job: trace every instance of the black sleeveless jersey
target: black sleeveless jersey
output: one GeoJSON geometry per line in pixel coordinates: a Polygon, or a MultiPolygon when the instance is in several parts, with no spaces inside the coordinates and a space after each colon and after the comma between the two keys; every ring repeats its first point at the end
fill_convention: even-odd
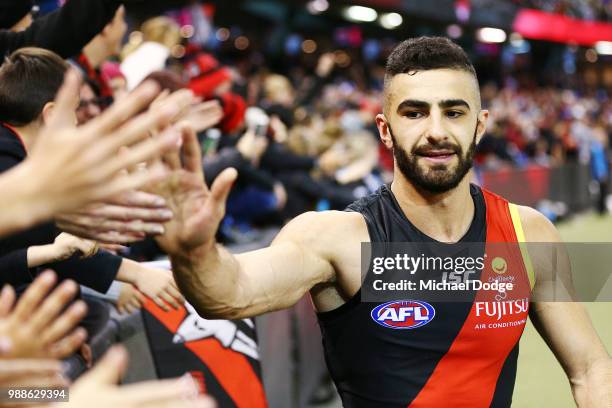
{"type": "MultiPolygon", "coordinates": [[[[513,302],[485,302],[477,290],[471,299],[459,302],[423,302],[410,300],[411,310],[427,324],[416,325],[410,330],[400,330],[375,320],[389,304],[361,302],[362,289],[343,305],[335,310],[318,314],[327,365],[345,407],[471,407],[510,407],[513,391],[518,353],[518,342],[523,331],[528,311],[528,298],[513,302]]],[[[415,227],[404,214],[388,186],[382,186],[378,191],[351,204],[346,210],[361,213],[366,222],[371,242],[436,242],[415,227]]],[[[513,204],[472,184],[471,193],[475,206],[475,214],[472,222],[461,242],[485,243],[490,242],[518,242],[524,239],[517,210],[513,204]]],[[[523,255],[520,259],[522,273],[516,274],[516,279],[532,288],[532,272],[523,255]]],[[[390,315],[397,317],[397,305],[407,304],[405,299],[395,301],[390,315]]]]}

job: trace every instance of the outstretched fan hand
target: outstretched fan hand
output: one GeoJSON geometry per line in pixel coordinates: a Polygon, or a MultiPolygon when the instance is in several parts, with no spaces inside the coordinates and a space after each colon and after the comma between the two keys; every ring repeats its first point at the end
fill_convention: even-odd
{"type": "Polygon", "coordinates": [[[202,247],[207,247],[214,244],[216,232],[221,221],[225,214],[225,205],[233,183],[237,176],[237,171],[232,168],[225,169],[215,180],[209,189],[205,182],[202,161],[202,156],[197,137],[191,126],[186,121],[166,131],[181,133],[182,141],[181,151],[166,154],[162,159],[171,172],[167,177],[150,188],[152,192],[165,198],[174,215],[173,219],[165,225],[165,233],[155,238],[161,248],[170,255],[185,254],[202,247]]]}

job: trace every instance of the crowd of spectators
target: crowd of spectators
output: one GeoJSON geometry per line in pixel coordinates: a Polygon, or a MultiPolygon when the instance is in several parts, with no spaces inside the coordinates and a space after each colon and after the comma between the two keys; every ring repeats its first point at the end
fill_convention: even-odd
{"type": "Polygon", "coordinates": [[[606,93],[581,94],[574,90],[542,87],[524,88],[508,85],[500,88],[492,83],[483,87],[482,92],[483,104],[491,113],[491,120],[488,133],[483,139],[479,147],[480,154],[479,163],[488,168],[494,168],[504,162],[519,166],[532,162],[544,166],[553,166],[574,161],[589,164],[593,144],[600,144],[607,148],[611,134],[612,103],[606,93]]]}

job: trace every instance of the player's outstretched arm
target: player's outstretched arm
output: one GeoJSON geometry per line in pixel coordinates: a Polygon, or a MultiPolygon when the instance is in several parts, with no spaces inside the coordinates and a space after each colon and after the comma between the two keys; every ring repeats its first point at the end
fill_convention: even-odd
{"type": "Polygon", "coordinates": [[[573,291],[570,273],[570,261],[560,242],[560,237],[554,226],[541,214],[531,208],[520,207],[520,214],[525,230],[526,242],[537,244],[530,246],[536,277],[533,299],[530,309],[530,317],[535,327],[553,352],[568,376],[576,403],[580,407],[612,407],[612,360],[597,334],[583,305],[577,301],[570,301],[573,291]],[[562,298],[555,301],[551,298],[554,289],[562,298]]]}
{"type": "Polygon", "coordinates": [[[202,316],[208,318],[241,318],[291,306],[315,284],[334,280],[334,273],[331,264],[321,247],[323,242],[332,235],[331,231],[324,231],[325,225],[331,223],[330,214],[305,214],[292,221],[281,232],[271,247],[235,256],[214,241],[220,221],[224,217],[226,200],[236,176],[235,169],[229,169],[220,174],[210,188],[205,185],[200,151],[196,136],[190,127],[183,125],[180,130],[183,135],[183,162],[176,153],[167,155],[164,160],[172,170],[171,176],[155,187],[154,192],[164,197],[174,214],[174,219],[165,225],[166,233],[157,238],[159,244],[170,256],[176,281],[183,294],[202,316]]]}

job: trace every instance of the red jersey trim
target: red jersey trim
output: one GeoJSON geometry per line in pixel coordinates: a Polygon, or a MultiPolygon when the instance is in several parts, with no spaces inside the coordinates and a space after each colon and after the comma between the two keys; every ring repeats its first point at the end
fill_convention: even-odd
{"type": "MultiPolygon", "coordinates": [[[[490,407],[504,363],[520,339],[528,317],[530,285],[522,255],[516,246],[508,245],[509,250],[500,252],[511,267],[515,270],[516,282],[520,289],[521,299],[511,305],[507,304],[502,308],[513,308],[513,312],[507,315],[491,316],[483,312],[484,306],[501,308],[504,301],[491,301],[491,295],[478,291],[471,309],[461,329],[446,353],[440,360],[424,386],[414,400],[409,404],[409,408],[425,408],[449,406],[471,408],[483,408],[490,407]],[[503,323],[505,327],[497,330],[495,324],[503,323]]],[[[486,205],[487,244],[501,243],[500,247],[504,247],[503,243],[519,243],[516,226],[513,221],[508,201],[494,194],[482,189],[486,205]]],[[[480,279],[487,279],[493,276],[490,258],[480,279]]],[[[491,245],[492,254],[496,253],[497,245],[491,245]]]]}

